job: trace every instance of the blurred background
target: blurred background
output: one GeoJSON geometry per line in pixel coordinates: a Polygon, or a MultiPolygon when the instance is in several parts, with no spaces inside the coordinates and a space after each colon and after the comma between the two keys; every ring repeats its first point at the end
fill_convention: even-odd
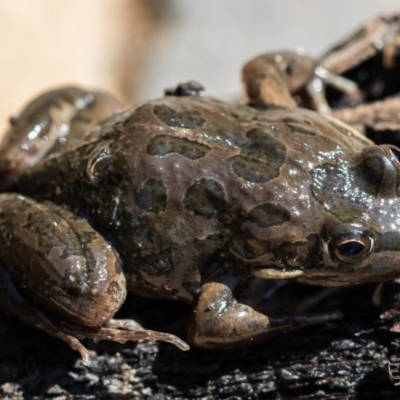
{"type": "Polygon", "coordinates": [[[16,113],[26,101],[41,91],[53,87],[73,84],[104,89],[112,92],[125,104],[162,95],[164,89],[190,79],[198,80],[205,86],[209,94],[227,97],[238,97],[240,93],[240,68],[246,60],[262,52],[301,47],[309,54],[316,57],[354,30],[365,21],[379,14],[387,14],[400,9],[398,0],[230,0],[0,0],[0,42],[3,50],[0,54],[1,71],[0,84],[0,127],[3,132],[9,116],[16,113]]]}

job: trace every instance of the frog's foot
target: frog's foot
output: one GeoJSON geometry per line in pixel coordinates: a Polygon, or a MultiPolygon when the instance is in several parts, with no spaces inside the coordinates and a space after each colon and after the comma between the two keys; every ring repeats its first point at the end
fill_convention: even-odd
{"type": "Polygon", "coordinates": [[[91,333],[89,337],[101,340],[111,340],[120,343],[124,343],[128,341],[148,340],[155,341],[164,341],[173,344],[183,351],[186,351],[190,349],[189,345],[181,339],[174,335],[167,333],[154,331],[145,329],[138,323],[132,320],[120,320],[110,319],[97,333],[91,333]]]}
{"type": "MultiPolygon", "coordinates": [[[[310,325],[323,323],[343,318],[341,312],[330,312],[314,315],[293,314],[289,315],[274,304],[275,300],[268,306],[259,307],[253,297],[258,296],[257,292],[262,289],[260,293],[264,293],[264,299],[260,298],[261,302],[265,300],[265,296],[268,292],[268,285],[272,284],[266,280],[262,282],[255,282],[254,288],[251,283],[245,285],[238,290],[232,285],[233,279],[225,281],[216,281],[205,283],[202,288],[194,316],[193,322],[189,330],[189,342],[201,348],[215,349],[234,348],[258,343],[281,332],[299,328],[310,325]]],[[[274,291],[269,288],[269,292],[274,293],[270,296],[276,297],[274,291]]]]}
{"type": "MultiPolygon", "coordinates": [[[[100,340],[108,340],[124,344],[128,341],[137,341],[141,340],[162,341],[173,344],[183,351],[186,351],[190,349],[189,345],[181,339],[171,334],[144,329],[140,324],[133,320],[119,320],[111,319],[97,332],[84,333],[80,332],[77,336],[84,338],[88,338],[100,340]]],[[[75,337],[73,333],[69,334],[56,331],[49,327],[41,326],[42,329],[64,341],[74,350],[79,352],[82,358],[82,363],[85,365],[90,365],[91,361],[89,351],[85,348],[77,337],[75,337]]]]}
{"type": "Polygon", "coordinates": [[[348,79],[330,72],[326,69],[320,66],[315,68],[314,77],[310,80],[306,86],[307,93],[308,93],[312,100],[314,108],[321,113],[330,113],[331,109],[325,97],[325,90],[326,86],[330,86],[346,94],[355,99],[360,99],[362,94],[356,83],[348,79]]]}

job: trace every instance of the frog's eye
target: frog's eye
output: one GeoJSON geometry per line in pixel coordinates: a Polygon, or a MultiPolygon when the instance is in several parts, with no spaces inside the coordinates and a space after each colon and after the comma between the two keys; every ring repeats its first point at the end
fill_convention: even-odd
{"type": "Polygon", "coordinates": [[[293,75],[295,68],[295,62],[291,61],[293,62],[289,62],[284,65],[284,72],[285,72],[288,77],[289,75],[289,77],[293,75]]]}
{"type": "Polygon", "coordinates": [[[371,238],[358,231],[350,231],[343,234],[341,234],[331,239],[328,244],[329,254],[332,259],[336,259],[342,262],[349,263],[360,260],[370,254],[373,250],[374,240],[371,238]]]}

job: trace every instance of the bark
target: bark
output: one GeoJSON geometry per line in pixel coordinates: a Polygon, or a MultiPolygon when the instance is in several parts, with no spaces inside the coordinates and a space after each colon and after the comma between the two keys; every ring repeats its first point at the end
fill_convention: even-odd
{"type": "MultiPolygon", "coordinates": [[[[291,332],[257,346],[229,351],[207,351],[195,349],[185,353],[168,344],[148,342],[120,345],[108,342],[86,343],[92,351],[92,364],[88,367],[83,366],[78,355],[60,341],[2,314],[0,316],[0,392],[3,398],[80,399],[295,399],[378,399],[385,393],[385,399],[400,398],[400,388],[395,384],[400,382],[400,351],[396,346],[400,322],[400,288],[396,282],[383,285],[379,307],[373,304],[373,295],[378,286],[373,284],[340,289],[319,303],[314,312],[340,310],[345,314],[342,320],[291,332]]],[[[124,316],[130,316],[140,310],[153,322],[152,328],[162,328],[182,334],[188,309],[180,304],[131,299],[123,311],[124,316]]],[[[307,295],[310,287],[297,285],[307,295]]],[[[380,297],[375,294],[375,302],[380,297]]]]}

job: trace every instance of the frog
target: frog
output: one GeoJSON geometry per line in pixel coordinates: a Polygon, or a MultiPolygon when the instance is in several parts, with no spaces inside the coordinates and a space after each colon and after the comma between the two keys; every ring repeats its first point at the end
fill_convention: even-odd
{"type": "Polygon", "coordinates": [[[295,51],[282,51],[262,54],[252,59],[243,67],[242,76],[244,91],[250,101],[290,107],[303,106],[314,109],[321,113],[328,114],[332,111],[325,95],[325,90],[327,86],[333,87],[356,101],[360,101],[363,95],[358,86],[354,81],[346,78],[337,73],[333,65],[325,69],[322,59],[313,58],[304,54],[302,49],[295,51]]]}
{"type": "Polygon", "coordinates": [[[331,106],[326,98],[325,91],[327,86],[336,89],[336,93],[332,92],[330,102],[336,103],[340,100],[352,105],[356,105],[396,94],[396,85],[392,82],[397,82],[397,76],[395,68],[400,46],[400,33],[399,14],[395,13],[388,16],[379,16],[366,23],[355,32],[333,47],[319,57],[312,57],[304,55],[304,49],[274,52],[262,54],[251,60],[244,66],[242,79],[246,93],[249,99],[274,104],[292,106],[300,105],[310,107],[317,110],[321,113],[332,113],[331,106]]]}
{"type": "MultiPolygon", "coordinates": [[[[0,304],[6,311],[62,340],[80,353],[84,364],[90,364],[90,354],[81,341],[86,338],[119,342],[153,340],[168,342],[185,351],[192,346],[219,350],[246,346],[262,342],[277,334],[312,324],[330,321],[340,317],[336,311],[313,315],[298,307],[296,297],[284,307],[280,290],[288,282],[325,287],[336,287],[394,280],[400,275],[400,164],[397,150],[389,145],[376,145],[358,132],[330,115],[287,103],[290,92],[286,89],[283,102],[273,102],[249,89],[249,103],[231,102],[200,94],[203,86],[192,82],[167,91],[167,96],[119,109],[119,103],[109,94],[72,87],[62,88],[43,93],[29,103],[18,116],[10,119],[10,127],[0,148],[0,304]],[[135,319],[114,319],[128,293],[147,298],[186,302],[192,309],[186,341],[170,333],[146,329],[135,319]]],[[[266,86],[264,78],[253,84],[250,78],[248,84],[266,86]]],[[[282,80],[271,89],[276,94],[282,80]]]]}

